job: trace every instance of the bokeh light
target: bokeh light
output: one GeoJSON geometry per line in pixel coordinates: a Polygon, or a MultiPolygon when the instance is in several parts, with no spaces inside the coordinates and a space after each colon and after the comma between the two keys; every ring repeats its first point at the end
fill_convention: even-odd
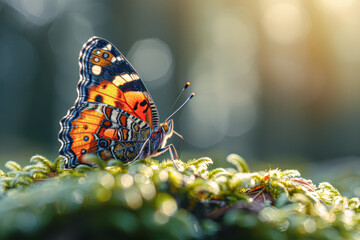
{"type": "Polygon", "coordinates": [[[276,3],[266,7],[264,10],[264,15],[262,20],[267,36],[273,41],[283,44],[290,44],[294,43],[304,37],[308,32],[310,26],[309,20],[307,14],[302,7],[300,1],[292,0],[290,1],[276,1],[276,3]]]}
{"type": "Polygon", "coordinates": [[[325,8],[332,9],[336,11],[340,11],[344,9],[348,9],[353,6],[353,5],[355,1],[353,0],[321,0],[316,2],[321,6],[319,7],[325,8]]]}
{"type": "Polygon", "coordinates": [[[40,0],[27,1],[25,0],[6,1],[10,5],[21,14],[30,22],[37,25],[43,25],[50,22],[58,16],[62,11],[64,7],[65,1],[57,0],[52,1],[40,0]]]}
{"type": "Polygon", "coordinates": [[[130,50],[128,54],[128,59],[141,75],[142,80],[152,82],[148,84],[154,84],[158,87],[163,84],[170,80],[170,78],[172,75],[173,61],[171,52],[169,47],[166,43],[159,39],[155,38],[140,40],[134,43],[130,50]]]}

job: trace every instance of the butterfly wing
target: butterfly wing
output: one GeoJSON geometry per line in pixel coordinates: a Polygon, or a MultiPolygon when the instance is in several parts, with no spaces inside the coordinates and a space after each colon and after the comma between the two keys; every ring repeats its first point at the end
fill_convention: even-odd
{"type": "Polygon", "coordinates": [[[126,163],[135,159],[140,154],[144,154],[142,147],[146,139],[150,137],[151,133],[158,130],[159,126],[158,112],[152,98],[139,76],[131,65],[119,51],[107,40],[92,36],[82,47],[79,58],[80,76],[77,88],[78,96],[75,102],[75,106],[70,109],[65,117],[60,121],[61,129],[59,135],[59,139],[61,143],[60,154],[66,158],[66,167],[73,167],[83,162],[82,156],[87,153],[95,153],[103,159],[116,158],[126,163]],[[110,111],[110,108],[114,114],[110,118],[106,111],[110,111]],[[122,122],[126,118],[128,123],[122,122]]]}
{"type": "Polygon", "coordinates": [[[145,122],[122,110],[102,103],[84,103],[83,105],[71,108],[68,115],[60,121],[63,127],[60,133],[62,141],[62,146],[59,153],[67,158],[66,167],[72,167],[82,163],[86,163],[83,159],[83,155],[90,153],[96,154],[105,161],[112,158],[118,159],[125,163],[131,162],[140,154],[140,150],[145,142],[150,136],[151,131],[149,125],[145,122]]]}
{"type": "Polygon", "coordinates": [[[80,105],[85,102],[98,102],[107,104],[111,106],[119,108],[140,119],[148,123],[152,130],[158,130],[159,123],[158,112],[152,98],[139,76],[131,65],[119,51],[107,40],[96,37],[91,37],[83,46],[79,56],[80,74],[80,78],[77,89],[78,91],[78,97],[75,103],[76,106],[80,105]]]}

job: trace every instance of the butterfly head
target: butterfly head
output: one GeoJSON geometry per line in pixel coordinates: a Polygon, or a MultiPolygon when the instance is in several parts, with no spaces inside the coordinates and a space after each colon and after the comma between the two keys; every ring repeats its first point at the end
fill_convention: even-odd
{"type": "Polygon", "coordinates": [[[152,134],[150,141],[151,141],[153,146],[157,146],[157,148],[164,148],[166,145],[168,139],[172,136],[173,132],[174,123],[172,119],[171,119],[167,121],[159,124],[159,129],[152,134]]]}
{"type": "Polygon", "coordinates": [[[160,123],[158,132],[161,133],[162,133],[167,137],[165,138],[170,138],[172,136],[173,132],[174,123],[172,119],[171,119],[166,122],[162,123],[160,123]]]}

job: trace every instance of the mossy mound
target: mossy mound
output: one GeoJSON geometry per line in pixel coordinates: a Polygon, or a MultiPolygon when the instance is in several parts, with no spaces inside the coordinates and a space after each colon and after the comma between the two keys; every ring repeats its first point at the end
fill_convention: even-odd
{"type": "Polygon", "coordinates": [[[177,168],[169,161],[160,162],[150,159],[125,166],[114,160],[105,163],[89,155],[88,160],[99,167],[93,168],[83,165],[73,169],[63,169],[62,159],[58,158],[53,163],[41,156],[34,156],[31,160],[31,165],[24,167],[10,160],[5,165],[9,172],[0,171],[0,238],[7,239],[167,239],[355,239],[360,237],[360,198],[347,199],[328,183],[322,183],[316,186],[309,180],[301,178],[297,170],[275,170],[250,172],[244,160],[236,154],[230,154],[226,160],[235,166],[227,169],[220,168],[209,170],[209,165],[213,162],[208,158],[193,159],[185,163],[180,161],[176,162],[177,168]]]}

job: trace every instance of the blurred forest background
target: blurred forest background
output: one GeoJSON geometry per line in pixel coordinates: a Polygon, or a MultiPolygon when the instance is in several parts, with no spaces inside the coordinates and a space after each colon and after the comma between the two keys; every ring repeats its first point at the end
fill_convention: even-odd
{"type": "MultiPolygon", "coordinates": [[[[192,84],[188,93],[196,92],[196,97],[180,112],[175,116],[175,128],[185,139],[183,159],[201,156],[209,156],[215,160],[224,159],[228,153],[237,153],[247,159],[250,165],[257,164],[274,168],[279,166],[304,168],[308,165],[320,167],[326,165],[343,166],[346,160],[350,169],[357,165],[360,148],[360,2],[353,0],[306,0],[198,1],[136,0],[132,1],[58,0],[0,0],[0,98],[2,107],[0,117],[0,161],[14,160],[26,163],[31,156],[38,153],[53,159],[57,156],[60,145],[57,139],[59,121],[73,104],[77,96],[76,87],[78,79],[78,57],[81,45],[94,35],[108,39],[128,58],[144,81],[156,103],[162,120],[182,87],[189,80],[192,84]]],[[[174,137],[175,144],[180,147],[180,141],[174,137]]],[[[215,165],[226,165],[225,160],[215,165]]]]}

